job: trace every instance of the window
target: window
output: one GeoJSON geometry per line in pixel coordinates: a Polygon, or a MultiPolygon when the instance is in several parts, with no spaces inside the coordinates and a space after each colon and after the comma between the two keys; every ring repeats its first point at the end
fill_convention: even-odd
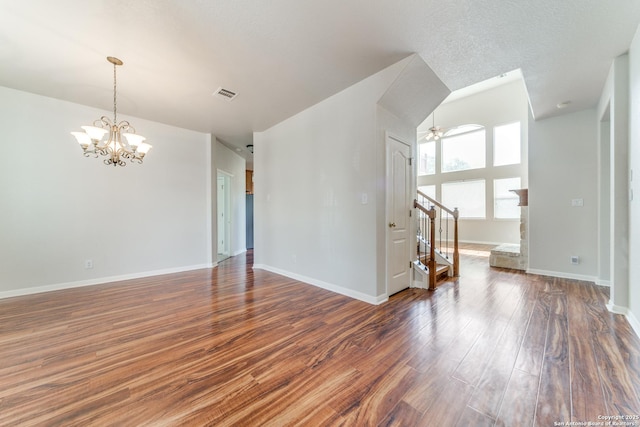
{"type": "Polygon", "coordinates": [[[442,138],[442,172],[450,172],[481,168],[485,167],[486,150],[485,145],[485,129],[476,125],[472,125],[471,129],[477,129],[461,133],[458,128],[453,132],[448,132],[449,135],[442,138]]]}
{"type": "Polygon", "coordinates": [[[520,218],[520,207],[518,206],[519,200],[518,195],[509,190],[520,189],[521,187],[521,180],[518,176],[514,178],[498,179],[494,180],[494,217],[501,219],[511,219],[520,218]]]}
{"type": "Polygon", "coordinates": [[[435,152],[435,141],[430,141],[419,144],[419,154],[418,175],[432,175],[436,173],[435,164],[436,153],[435,152]]]}
{"type": "Polygon", "coordinates": [[[485,189],[485,180],[474,180],[468,181],[447,182],[442,184],[442,201],[445,206],[453,208],[458,207],[460,214],[460,218],[486,218],[485,189]]]}
{"type": "Polygon", "coordinates": [[[435,200],[437,200],[436,195],[436,186],[434,185],[426,185],[424,186],[420,186],[419,185],[418,190],[435,200]]]}
{"type": "Polygon", "coordinates": [[[494,127],[494,166],[517,164],[521,163],[520,140],[520,122],[516,122],[510,124],[494,127]]]}

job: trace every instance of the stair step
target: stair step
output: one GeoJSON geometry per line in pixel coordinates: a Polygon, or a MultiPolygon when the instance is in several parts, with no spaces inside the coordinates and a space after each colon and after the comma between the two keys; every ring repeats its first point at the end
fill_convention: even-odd
{"type": "MultiPolygon", "coordinates": [[[[420,284],[416,286],[419,288],[427,289],[429,285],[428,284],[428,269],[425,264],[420,263],[416,260],[414,263],[414,267],[416,271],[420,271],[422,278],[417,280],[420,284]]],[[[435,273],[436,286],[448,281],[449,277],[450,266],[441,264],[436,264],[436,275],[435,273]]]]}
{"type": "Polygon", "coordinates": [[[449,269],[450,267],[446,265],[438,264],[436,266],[436,276],[444,275],[448,275],[449,269]]]}
{"type": "MultiPolygon", "coordinates": [[[[442,275],[448,275],[449,270],[450,266],[442,264],[436,264],[436,276],[438,277],[442,275]]],[[[421,268],[425,270],[429,270],[426,267],[427,263],[427,259],[422,262],[421,268]]]]}

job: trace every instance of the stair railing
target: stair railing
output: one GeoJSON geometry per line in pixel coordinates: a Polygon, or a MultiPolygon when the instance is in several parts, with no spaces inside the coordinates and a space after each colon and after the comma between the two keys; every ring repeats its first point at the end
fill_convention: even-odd
{"type": "MultiPolygon", "coordinates": [[[[438,211],[434,217],[434,226],[436,222],[435,217],[437,217],[438,232],[432,234],[427,240],[419,234],[418,238],[428,242],[431,247],[436,249],[442,256],[450,262],[453,268],[453,277],[459,277],[459,229],[458,225],[459,213],[458,208],[450,209],[440,203],[422,192],[418,190],[415,205],[420,205],[427,210],[433,209],[438,211]],[[452,226],[454,231],[449,230],[452,226]]],[[[423,229],[419,223],[419,230],[423,229]]],[[[423,211],[419,208],[419,212],[423,211]]]]}
{"type": "Polygon", "coordinates": [[[418,255],[418,260],[420,264],[425,266],[428,273],[428,290],[435,290],[436,286],[436,272],[437,264],[435,258],[435,245],[430,243],[434,240],[436,225],[436,209],[432,205],[429,210],[415,199],[414,202],[414,208],[418,209],[418,243],[417,247],[418,255]]]}

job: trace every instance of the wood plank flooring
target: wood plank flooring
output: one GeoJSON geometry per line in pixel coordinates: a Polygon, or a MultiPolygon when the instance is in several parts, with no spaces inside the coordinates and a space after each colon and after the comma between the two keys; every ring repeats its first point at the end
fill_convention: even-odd
{"type": "Polygon", "coordinates": [[[325,426],[553,426],[572,421],[597,422],[601,416],[640,415],[640,341],[623,317],[607,312],[608,289],[584,282],[529,275],[513,271],[489,268],[487,247],[468,246],[462,250],[462,277],[439,286],[436,292],[409,289],[391,297],[389,302],[377,307],[251,267],[251,254],[224,261],[218,268],[0,300],[0,426],[174,426],[273,426],[296,425],[325,426]]]}

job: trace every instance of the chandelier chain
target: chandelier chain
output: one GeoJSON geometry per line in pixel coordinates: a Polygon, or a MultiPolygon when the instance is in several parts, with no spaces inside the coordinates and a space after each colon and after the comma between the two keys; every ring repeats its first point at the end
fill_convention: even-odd
{"type": "Polygon", "coordinates": [[[116,63],[114,63],[113,66],[113,75],[114,85],[113,89],[114,95],[114,124],[117,124],[117,112],[116,93],[116,87],[117,89],[116,80],[116,63]]]}

